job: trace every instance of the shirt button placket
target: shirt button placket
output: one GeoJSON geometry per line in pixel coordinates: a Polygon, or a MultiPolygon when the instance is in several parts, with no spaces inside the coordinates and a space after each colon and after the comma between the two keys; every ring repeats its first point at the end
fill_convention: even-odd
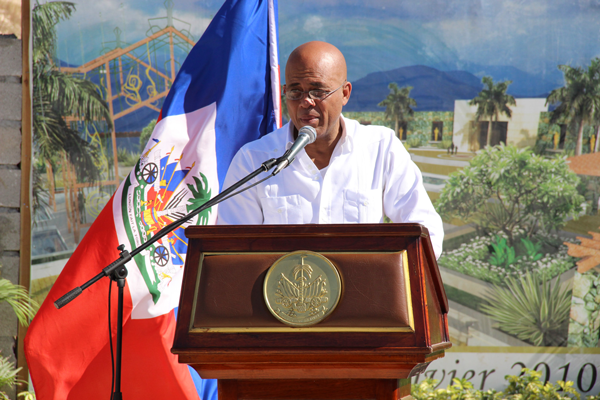
{"type": "MultiPolygon", "coordinates": [[[[321,215],[320,217],[321,223],[331,223],[332,219],[331,212],[331,181],[327,178],[332,173],[328,173],[325,178],[322,178],[321,193],[321,215]]],[[[319,179],[321,177],[320,172],[318,172],[319,179]]]]}

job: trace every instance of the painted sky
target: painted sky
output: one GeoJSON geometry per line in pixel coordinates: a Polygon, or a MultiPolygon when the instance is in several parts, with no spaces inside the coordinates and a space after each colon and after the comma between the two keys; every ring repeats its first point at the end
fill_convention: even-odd
{"type": "MultiPolygon", "coordinates": [[[[562,75],[557,69],[557,64],[588,65],[591,58],[600,56],[600,0],[418,0],[317,0],[279,0],[280,61],[283,66],[293,47],[310,40],[323,40],[333,43],[343,51],[348,61],[350,80],[356,80],[372,72],[388,70],[411,65],[425,65],[442,70],[467,70],[478,76],[485,74],[487,67],[509,66],[560,85],[562,75]]],[[[122,32],[122,40],[132,43],[145,37],[149,27],[148,19],[166,16],[164,0],[76,0],[77,10],[71,19],[59,24],[59,57],[72,64],[81,64],[98,56],[102,41],[115,40],[113,30],[118,26],[122,32]]],[[[176,22],[176,27],[187,29],[198,39],[224,0],[174,0],[174,16],[190,25],[176,22]]]]}

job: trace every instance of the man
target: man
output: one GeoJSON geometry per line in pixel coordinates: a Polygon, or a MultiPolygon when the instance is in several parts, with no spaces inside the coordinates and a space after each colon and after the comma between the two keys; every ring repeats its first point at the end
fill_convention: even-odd
{"type": "Polygon", "coordinates": [[[243,146],[233,159],[223,186],[228,187],[259,167],[264,161],[281,156],[293,143],[301,127],[310,126],[316,129],[317,139],[300,152],[292,164],[274,177],[220,204],[218,214],[218,224],[252,224],[373,223],[382,222],[384,214],[394,222],[416,222],[425,225],[429,230],[436,257],[440,256],[442,248],[443,228],[441,219],[435,210],[423,186],[420,172],[401,143],[390,129],[378,126],[364,126],[341,115],[342,107],[348,103],[353,85],[347,81],[346,62],[341,52],[331,44],[320,42],[309,42],[298,47],[291,53],[286,66],[284,91],[291,122],[258,140],[243,146]]]}

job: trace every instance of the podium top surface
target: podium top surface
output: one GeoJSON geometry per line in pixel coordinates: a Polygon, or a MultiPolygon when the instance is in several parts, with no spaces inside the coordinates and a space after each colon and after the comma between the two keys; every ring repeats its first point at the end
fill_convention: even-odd
{"type": "Polygon", "coordinates": [[[290,225],[223,225],[201,226],[191,226],[185,229],[186,236],[189,238],[196,238],[221,236],[226,237],[233,235],[240,237],[255,237],[259,236],[263,237],[316,236],[337,236],[341,237],[354,236],[384,236],[429,237],[429,230],[424,226],[417,223],[405,223],[401,224],[387,223],[382,224],[312,224],[290,225]]]}

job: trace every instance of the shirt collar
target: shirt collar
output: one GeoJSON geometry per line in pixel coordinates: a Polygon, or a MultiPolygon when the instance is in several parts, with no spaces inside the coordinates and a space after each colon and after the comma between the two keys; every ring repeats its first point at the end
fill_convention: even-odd
{"type": "Polygon", "coordinates": [[[342,127],[342,137],[339,143],[341,145],[342,153],[343,154],[351,152],[353,148],[353,141],[354,131],[348,128],[346,122],[345,118],[340,114],[340,123],[342,127]]]}
{"type": "Polygon", "coordinates": [[[294,127],[292,121],[289,121],[287,125],[288,126],[287,133],[287,139],[286,146],[285,144],[286,149],[289,149],[292,145],[294,141],[293,133],[294,127]]]}
{"type": "MultiPolygon", "coordinates": [[[[339,142],[338,141],[338,146],[341,146],[342,153],[347,153],[352,151],[353,145],[353,137],[354,133],[353,130],[349,130],[346,125],[345,118],[340,114],[340,122],[342,129],[342,136],[339,142]]],[[[288,126],[286,149],[288,149],[293,145],[294,141],[293,133],[294,127],[293,122],[289,121],[288,126]]]]}

